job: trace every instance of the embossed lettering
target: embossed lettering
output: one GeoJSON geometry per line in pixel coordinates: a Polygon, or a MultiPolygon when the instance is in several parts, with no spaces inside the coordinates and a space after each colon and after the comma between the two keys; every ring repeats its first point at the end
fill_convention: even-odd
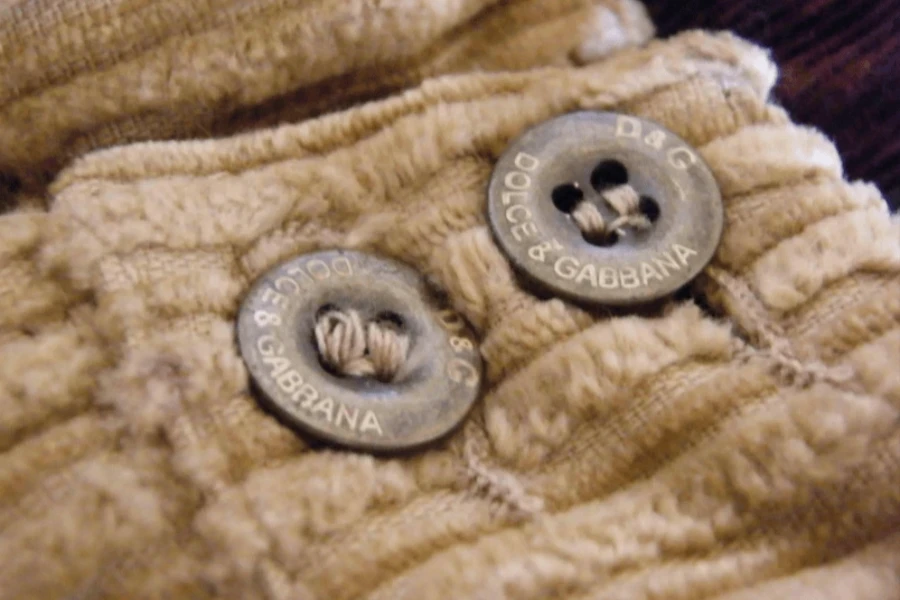
{"type": "Polygon", "coordinates": [[[284,353],[284,347],[274,335],[268,334],[260,337],[257,341],[257,348],[262,356],[267,357],[284,353]]]}
{"type": "Polygon", "coordinates": [[[477,369],[470,363],[460,358],[456,357],[448,362],[447,373],[449,379],[455,383],[462,383],[468,387],[474,387],[478,384],[479,377],[477,369]]]}
{"type": "Polygon", "coordinates": [[[262,301],[270,303],[281,308],[287,308],[288,306],[287,297],[272,288],[267,287],[263,290],[262,297],[262,301]]]}
{"type": "Polygon", "coordinates": [[[352,431],[356,430],[359,413],[359,408],[353,408],[352,414],[343,404],[339,404],[335,421],[335,425],[340,426],[345,426],[352,431]],[[346,425],[343,425],[343,421],[346,421],[346,425]]]}
{"type": "Polygon", "coordinates": [[[510,171],[504,178],[504,184],[509,188],[516,190],[523,190],[529,188],[531,184],[531,179],[526,173],[519,171],[510,171]]]}
{"type": "Polygon", "coordinates": [[[287,394],[292,395],[303,383],[303,379],[294,369],[290,369],[277,377],[276,382],[281,389],[287,394]]]}
{"type": "Polygon", "coordinates": [[[620,270],[619,275],[622,287],[629,289],[637,287],[641,285],[637,272],[634,268],[627,267],[620,270]]]}
{"type": "Polygon", "coordinates": [[[501,193],[501,204],[508,207],[504,214],[507,222],[511,224],[509,231],[516,242],[521,242],[526,238],[530,238],[539,235],[539,230],[533,219],[532,211],[526,205],[530,196],[524,191],[532,186],[532,179],[528,173],[537,169],[540,164],[539,159],[527,153],[519,152],[514,159],[514,165],[518,170],[510,171],[504,175],[503,181],[505,188],[501,193]]]}
{"type": "Polygon", "coordinates": [[[360,429],[361,432],[365,432],[371,430],[375,432],[380,436],[383,436],[383,432],[380,424],[375,414],[370,409],[365,413],[360,429]]]}
{"type": "Polygon", "coordinates": [[[262,327],[270,325],[277,326],[281,325],[281,317],[277,314],[261,310],[254,311],[254,320],[258,326],[262,327]]]}
{"type": "Polygon", "coordinates": [[[656,149],[661,149],[664,143],[666,138],[666,134],[659,130],[654,130],[644,138],[644,142],[648,145],[656,149]]]}
{"type": "Polygon", "coordinates": [[[303,280],[308,283],[314,282],[307,272],[301,267],[297,265],[292,265],[294,266],[289,267],[287,272],[291,275],[297,276],[303,280]]]}
{"type": "Polygon", "coordinates": [[[281,292],[285,292],[289,291],[295,295],[300,293],[301,289],[298,283],[291,278],[282,276],[275,280],[274,285],[275,289],[281,292]],[[285,288],[289,288],[289,290],[283,289],[285,288]]]}
{"type": "Polygon", "coordinates": [[[293,402],[300,402],[300,407],[304,409],[311,409],[314,404],[319,398],[319,393],[313,386],[308,383],[304,383],[296,392],[292,397],[293,402]],[[302,402],[299,401],[303,398],[302,402]]]}
{"type": "Polygon", "coordinates": [[[526,219],[530,219],[532,215],[529,209],[521,205],[512,205],[506,210],[505,215],[507,220],[511,223],[520,223],[526,219]],[[513,218],[517,212],[519,213],[523,213],[522,219],[513,218]]]}
{"type": "MultiPolygon", "coordinates": [[[[634,117],[620,115],[617,119],[615,136],[620,137],[639,139],[647,146],[662,151],[668,138],[666,133],[659,129],[653,129],[642,138],[643,129],[642,123],[634,117]]],[[[697,156],[690,150],[682,145],[666,150],[667,162],[673,167],[680,170],[685,170],[698,161],[697,156]]]]}
{"type": "Polygon", "coordinates": [[[688,258],[693,255],[698,255],[697,251],[690,248],[678,244],[674,244],[673,249],[679,259],[683,265],[687,266],[688,262],[688,258]]]}
{"type": "Polygon", "coordinates": [[[332,260],[332,268],[337,275],[342,276],[351,276],[353,273],[352,265],[346,257],[339,256],[332,260]]]}
{"type": "Polygon", "coordinates": [[[515,158],[514,163],[516,167],[525,171],[532,171],[538,168],[540,164],[539,159],[524,152],[519,152],[515,158]]]}
{"type": "Polygon", "coordinates": [[[607,289],[615,289],[619,287],[618,273],[614,269],[607,267],[603,267],[599,270],[598,277],[598,282],[600,287],[607,289]]]}
{"type": "Polygon", "coordinates": [[[330,270],[327,264],[323,261],[319,259],[314,259],[306,262],[306,268],[309,274],[316,279],[321,280],[330,277],[330,270]]]}
{"type": "Polygon", "coordinates": [[[670,268],[674,271],[678,271],[681,268],[669,252],[664,252],[658,257],[654,257],[653,261],[658,268],[662,271],[663,277],[668,277],[669,273],[668,268],[670,268]]]}
{"type": "Polygon", "coordinates": [[[665,252],[640,263],[635,267],[624,267],[616,269],[591,263],[582,264],[572,256],[561,256],[554,264],[554,272],[563,279],[572,280],[579,284],[590,287],[612,289],[621,287],[629,289],[648,285],[653,280],[662,281],[673,272],[681,270],[683,266],[687,266],[690,257],[699,254],[694,249],[678,244],[673,244],[670,251],[665,252]]]}
{"type": "MultiPolygon", "coordinates": [[[[564,279],[570,279],[574,278],[578,271],[579,263],[576,259],[570,256],[563,256],[556,260],[554,267],[554,271],[556,274],[564,279]]],[[[529,255],[531,252],[529,249],[529,255]]]]}
{"type": "Polygon", "coordinates": [[[290,367],[290,361],[286,358],[282,356],[270,356],[262,358],[262,362],[269,367],[269,375],[274,378],[290,367]]]}
{"type": "Polygon", "coordinates": [[[641,277],[643,285],[648,285],[649,279],[656,279],[662,281],[662,276],[653,266],[646,262],[642,262],[640,267],[641,273],[641,277]]]}
{"type": "Polygon", "coordinates": [[[502,204],[507,206],[514,202],[525,202],[527,199],[527,192],[514,192],[504,191],[501,195],[502,204]]]}
{"type": "Polygon", "coordinates": [[[454,311],[447,309],[443,309],[437,314],[442,325],[451,332],[455,332],[460,330],[464,327],[464,323],[461,317],[454,311]]]}
{"type": "Polygon", "coordinates": [[[545,262],[545,254],[553,250],[557,250],[562,247],[554,240],[550,242],[546,242],[530,247],[528,251],[528,254],[531,259],[540,262],[545,262]]]}
{"type": "Polygon", "coordinates": [[[321,414],[330,424],[333,420],[334,401],[329,397],[325,397],[318,402],[311,412],[314,414],[321,414]]]}
{"type": "MultiPolygon", "coordinates": [[[[345,277],[353,275],[353,264],[347,257],[337,256],[331,260],[331,265],[320,259],[311,259],[303,267],[295,265],[290,267],[287,272],[291,275],[295,276],[311,284],[314,280],[323,280],[331,277],[333,273],[338,276],[345,277]]],[[[286,277],[281,277],[275,281],[275,288],[279,291],[285,291],[283,287],[291,287],[294,293],[300,293],[300,288],[296,282],[286,277]]]]}
{"type": "Polygon", "coordinates": [[[680,170],[684,170],[697,161],[696,156],[691,151],[684,147],[677,147],[669,150],[667,154],[669,163],[674,167],[680,170]]]}
{"type": "MultiPolygon", "coordinates": [[[[266,334],[257,339],[256,346],[270,375],[280,390],[289,396],[294,405],[349,431],[370,431],[383,436],[382,427],[377,417],[371,410],[367,411],[360,424],[360,408],[350,408],[328,397],[323,397],[314,386],[306,382],[297,370],[293,368],[288,358],[281,354],[286,350],[276,336],[266,334]]],[[[467,385],[476,385],[479,373],[463,359],[455,358],[450,361],[447,374],[456,382],[463,382],[467,385]]],[[[441,321],[445,326],[463,328],[463,321],[452,311],[442,311],[441,321]]],[[[472,342],[468,338],[452,337],[451,344],[457,352],[475,350],[472,342]]]]}
{"type": "Polygon", "coordinates": [[[589,263],[583,266],[576,279],[576,283],[582,284],[586,282],[595,288],[598,284],[596,268],[593,264],[589,263]]]}
{"type": "Polygon", "coordinates": [[[450,339],[450,344],[452,348],[455,352],[459,352],[470,351],[474,350],[473,344],[469,339],[462,337],[455,336],[450,339]]]}
{"type": "Polygon", "coordinates": [[[522,241],[523,234],[526,237],[531,237],[537,234],[537,227],[533,221],[530,221],[511,227],[511,232],[516,240],[517,241],[522,241]]]}
{"type": "Polygon", "coordinates": [[[616,128],[616,137],[629,137],[636,138],[640,136],[642,127],[641,126],[641,122],[634,118],[623,115],[619,115],[617,119],[616,128]]]}

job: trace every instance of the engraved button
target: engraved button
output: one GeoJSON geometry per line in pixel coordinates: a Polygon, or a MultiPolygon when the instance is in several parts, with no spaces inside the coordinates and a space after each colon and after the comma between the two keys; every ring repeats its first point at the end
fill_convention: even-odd
{"type": "Polygon", "coordinates": [[[376,451],[412,448],[445,435],[461,421],[480,392],[482,365],[476,342],[467,326],[458,315],[444,307],[415,270],[396,262],[357,252],[336,250],[300,256],[270,270],[254,283],[242,305],[238,319],[239,346],[261,401],[285,422],[327,440],[353,448],[376,451]]]}
{"type": "Polygon", "coordinates": [[[709,169],[696,150],[679,137],[654,122],[622,114],[583,111],[560,116],[536,126],[514,141],[500,158],[492,174],[488,194],[489,221],[499,245],[525,279],[548,292],[586,303],[608,305],[629,305],[650,302],[674,292],[694,278],[712,258],[722,233],[723,209],[719,189],[709,169]]]}

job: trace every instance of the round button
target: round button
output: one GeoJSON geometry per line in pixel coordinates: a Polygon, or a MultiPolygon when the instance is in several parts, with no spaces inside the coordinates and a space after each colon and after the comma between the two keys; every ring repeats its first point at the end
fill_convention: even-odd
{"type": "Polygon", "coordinates": [[[649,302],[670,294],[694,278],[712,258],[722,233],[723,209],[719,189],[707,164],[684,140],[654,122],[622,114],[583,111],[560,116],[532,128],[515,140],[499,159],[491,177],[488,194],[488,216],[496,240],[515,267],[532,282],[553,294],[592,304],[629,305],[649,302]]]}
{"type": "Polygon", "coordinates": [[[364,450],[397,450],[417,446],[445,435],[462,420],[480,392],[482,364],[475,340],[463,320],[451,310],[445,309],[415,270],[396,262],[357,252],[336,250],[304,255],[277,266],[254,283],[242,305],[238,319],[238,337],[241,353],[264,404],[292,425],[341,445],[364,450]]]}

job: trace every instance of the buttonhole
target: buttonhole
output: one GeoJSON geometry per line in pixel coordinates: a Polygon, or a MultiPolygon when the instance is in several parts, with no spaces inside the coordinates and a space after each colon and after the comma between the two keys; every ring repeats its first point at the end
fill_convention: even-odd
{"type": "Polygon", "coordinates": [[[339,307],[334,304],[330,303],[326,303],[317,310],[315,314],[314,321],[317,323],[328,313],[340,310],[339,307]]]}
{"type": "Polygon", "coordinates": [[[593,170],[591,174],[591,183],[595,190],[599,192],[609,188],[625,184],[629,179],[628,173],[626,168],[622,163],[617,160],[604,160],[598,164],[593,170]]]}
{"type": "Polygon", "coordinates": [[[557,209],[565,213],[571,213],[584,196],[582,191],[576,184],[566,183],[555,187],[551,194],[552,201],[557,209]]]}
{"type": "Polygon", "coordinates": [[[582,236],[585,241],[595,246],[608,247],[615,245],[619,240],[619,235],[616,231],[604,232],[594,232],[582,231],[582,236]]]}
{"type": "Polygon", "coordinates": [[[639,211],[652,223],[656,222],[660,215],[660,208],[657,202],[652,197],[646,196],[641,196],[639,202],[639,211]]]}
{"type": "Polygon", "coordinates": [[[405,325],[405,321],[401,315],[393,311],[382,311],[376,315],[374,321],[382,325],[389,325],[399,331],[404,329],[405,325]]]}

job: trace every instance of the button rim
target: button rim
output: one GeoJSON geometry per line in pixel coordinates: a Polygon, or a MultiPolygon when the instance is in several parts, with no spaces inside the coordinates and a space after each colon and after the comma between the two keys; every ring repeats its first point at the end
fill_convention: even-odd
{"type": "MultiPolygon", "coordinates": [[[[452,331],[439,312],[449,310],[439,300],[438,295],[413,268],[393,259],[353,250],[329,249],[299,255],[270,267],[250,285],[239,309],[237,321],[238,352],[243,361],[258,402],[287,425],[322,440],[347,448],[372,452],[391,452],[416,448],[444,437],[460,426],[480,395],[483,382],[483,365],[476,337],[464,319],[454,311],[454,323],[459,323],[458,330],[452,331]],[[394,409],[410,412],[386,419],[386,408],[377,415],[385,436],[364,436],[334,425],[331,420],[326,424],[314,419],[296,405],[292,410],[286,400],[290,398],[278,385],[264,363],[257,345],[263,330],[252,320],[264,290],[272,288],[274,282],[291,268],[313,260],[331,261],[345,257],[355,268],[352,274],[339,281],[347,290],[362,283],[358,276],[369,275],[364,267],[376,264],[384,268],[378,275],[397,284],[394,290],[418,299],[418,305],[410,308],[409,312],[419,311],[422,322],[429,323],[423,335],[441,336],[426,349],[419,340],[412,340],[418,353],[438,347],[440,356],[426,359],[433,367],[425,369],[423,379],[411,382],[383,383],[368,379],[359,380],[337,376],[327,372],[317,358],[291,351],[286,342],[303,336],[287,328],[302,317],[300,301],[291,302],[285,309],[293,318],[264,331],[282,330],[278,338],[290,365],[306,383],[316,388],[321,400],[330,396],[336,405],[340,403],[352,410],[358,408],[358,418],[367,410],[375,411],[378,404],[392,403],[394,409]],[[465,381],[454,382],[448,374],[450,360],[468,360],[474,371],[475,385],[466,385],[465,381]],[[472,351],[457,352],[450,346],[453,336],[468,339],[472,351]],[[402,429],[407,423],[411,429],[402,429]]],[[[316,301],[329,284],[318,288],[308,288],[301,297],[308,303],[316,301]]]]}
{"type": "MultiPolygon", "coordinates": [[[[650,304],[670,295],[692,282],[712,260],[720,243],[724,228],[724,207],[719,186],[709,166],[695,147],[658,122],[635,115],[609,111],[579,110],[551,117],[527,129],[511,141],[497,160],[486,187],[489,229],[500,250],[521,277],[540,291],[561,297],[579,304],[593,306],[624,307],[650,304]],[[688,238],[706,239],[697,251],[697,255],[679,276],[672,276],[655,287],[652,293],[639,293],[643,287],[610,289],[575,285],[572,277],[568,279],[553,274],[552,269],[530,258],[526,252],[531,244],[523,244],[515,240],[509,227],[504,227],[504,212],[508,207],[501,203],[501,193],[510,190],[504,187],[503,180],[515,167],[515,157],[522,151],[528,152],[534,146],[544,147],[555,142],[552,129],[588,118],[597,127],[614,128],[620,116],[636,119],[644,126],[661,130],[670,141],[665,147],[682,145],[691,151],[696,160],[690,169],[682,171],[684,177],[698,178],[697,186],[702,185],[701,194],[702,205],[713,208],[707,214],[708,221],[703,229],[695,221],[684,224],[685,229],[694,232],[701,229],[709,233],[703,235],[691,234],[688,238]],[[549,133],[550,142],[539,144],[540,136],[549,133]]],[[[593,263],[598,262],[600,253],[592,248],[585,250],[577,228],[573,224],[566,234],[570,241],[560,240],[552,234],[544,235],[549,226],[534,222],[539,234],[532,237],[533,243],[556,241],[560,243],[560,251],[580,245],[580,252],[570,252],[569,256],[586,257],[593,263]],[[573,235],[579,235],[577,242],[570,242],[573,235]]],[[[540,219],[538,199],[526,205],[530,209],[536,207],[533,220],[540,219]]],[[[639,265],[641,256],[651,257],[652,252],[647,248],[630,264],[639,265]]],[[[613,144],[617,138],[607,134],[605,140],[613,144]]],[[[615,255],[615,251],[606,251],[606,261],[615,255]]],[[[533,197],[538,186],[531,186],[528,191],[533,197]]],[[[578,264],[583,267],[589,260],[579,260],[578,264]]],[[[555,153],[550,159],[560,160],[555,153]]],[[[539,152],[529,152],[539,158],[539,152]]],[[[629,152],[636,149],[628,146],[629,152]]],[[[704,211],[694,210],[702,215],[704,211]]]]}

